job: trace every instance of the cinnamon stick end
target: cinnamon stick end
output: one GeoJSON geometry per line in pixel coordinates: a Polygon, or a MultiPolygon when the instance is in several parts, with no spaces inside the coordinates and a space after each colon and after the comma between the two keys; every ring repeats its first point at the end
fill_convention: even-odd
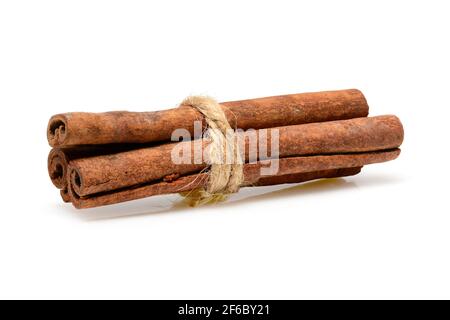
{"type": "Polygon", "coordinates": [[[61,115],[56,115],[50,118],[47,129],[47,136],[48,142],[51,147],[55,147],[63,145],[65,140],[67,136],[67,120],[64,115],[60,114],[61,115]]]}

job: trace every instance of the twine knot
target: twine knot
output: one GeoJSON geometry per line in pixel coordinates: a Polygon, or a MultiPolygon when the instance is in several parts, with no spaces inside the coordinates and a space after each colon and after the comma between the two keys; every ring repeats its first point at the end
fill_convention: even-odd
{"type": "Polygon", "coordinates": [[[206,136],[211,141],[207,148],[208,149],[209,163],[208,180],[206,188],[201,188],[182,193],[189,205],[196,206],[212,203],[225,200],[228,194],[238,192],[243,180],[243,162],[241,157],[237,135],[230,125],[220,105],[215,99],[205,96],[189,96],[180,104],[186,106],[191,106],[200,112],[204,117],[208,128],[206,136]]]}

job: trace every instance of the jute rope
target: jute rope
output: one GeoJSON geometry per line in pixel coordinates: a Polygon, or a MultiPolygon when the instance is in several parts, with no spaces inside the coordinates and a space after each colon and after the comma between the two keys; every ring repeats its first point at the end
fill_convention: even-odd
{"type": "Polygon", "coordinates": [[[241,156],[237,137],[230,125],[223,111],[218,102],[209,97],[203,96],[189,96],[180,104],[186,106],[191,106],[204,115],[207,126],[207,137],[211,141],[208,147],[209,165],[207,188],[196,189],[188,192],[182,193],[189,205],[196,206],[225,200],[228,194],[234,193],[238,191],[243,181],[243,162],[241,156]]]}

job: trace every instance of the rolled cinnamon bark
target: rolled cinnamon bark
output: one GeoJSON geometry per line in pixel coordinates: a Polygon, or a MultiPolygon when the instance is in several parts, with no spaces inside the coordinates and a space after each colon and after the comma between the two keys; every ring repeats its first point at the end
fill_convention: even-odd
{"type": "MultiPolygon", "coordinates": [[[[127,112],[85,113],[80,112],[60,114],[52,117],[49,122],[47,132],[48,143],[53,147],[79,145],[125,143],[144,143],[158,141],[169,141],[173,130],[183,128],[194,134],[194,121],[198,120],[203,121],[203,116],[193,108],[186,106],[177,108],[153,112],[127,112]]],[[[359,90],[352,89],[348,90],[296,94],[220,103],[232,128],[257,129],[308,123],[364,117],[368,115],[368,106],[365,98],[359,90]]]]}
{"type": "MultiPolygon", "coordinates": [[[[69,202],[70,198],[67,191],[68,180],[67,169],[70,162],[76,159],[93,157],[103,155],[113,155],[117,153],[141,148],[145,145],[126,144],[122,145],[110,145],[88,146],[82,146],[62,148],[55,148],[51,150],[48,156],[48,172],[51,180],[55,187],[61,190],[61,196],[65,202],[69,202]]],[[[144,146],[150,146],[149,144],[144,146]]]]}
{"type": "Polygon", "coordinates": [[[60,194],[64,202],[70,202],[70,197],[68,193],[68,166],[70,161],[76,159],[89,156],[100,155],[99,151],[98,151],[91,147],[82,147],[78,148],[56,148],[51,150],[48,156],[48,170],[49,176],[52,182],[56,188],[60,189],[60,194]]]}
{"type": "MultiPolygon", "coordinates": [[[[177,178],[176,180],[169,182],[162,181],[146,184],[85,196],[79,196],[72,186],[73,179],[69,179],[69,192],[73,205],[77,208],[88,208],[118,203],[147,197],[157,195],[190,191],[200,187],[205,187],[208,181],[208,177],[207,173],[198,173],[177,178]]],[[[310,173],[303,177],[306,179],[314,179],[322,177],[320,171],[348,168],[358,168],[369,164],[389,161],[397,158],[400,153],[399,149],[392,150],[352,154],[309,156],[285,158],[279,159],[279,168],[277,176],[284,176],[295,174],[310,173]]],[[[253,164],[244,164],[244,186],[256,185],[261,178],[261,167],[268,165],[264,161],[253,164]]],[[[337,171],[326,173],[329,175],[337,175],[337,171]]],[[[263,184],[268,184],[263,180],[263,184]]]]}
{"type": "MultiPolygon", "coordinates": [[[[139,199],[156,195],[160,195],[192,190],[205,185],[208,177],[204,174],[183,177],[176,180],[173,184],[166,182],[157,183],[146,186],[142,186],[133,190],[121,190],[115,193],[103,194],[95,196],[80,198],[74,193],[69,191],[69,195],[74,206],[78,209],[85,209],[114,204],[139,199]]],[[[362,171],[360,166],[355,168],[347,168],[326,170],[311,172],[265,177],[261,178],[256,182],[246,186],[263,186],[276,185],[288,183],[300,183],[318,179],[344,177],[355,175],[362,171]]]]}
{"type": "MultiPolygon", "coordinates": [[[[70,165],[70,178],[72,187],[78,196],[82,196],[130,187],[154,181],[173,176],[177,177],[198,172],[207,167],[207,163],[195,164],[174,164],[171,157],[172,148],[185,144],[189,149],[193,143],[201,143],[205,149],[209,141],[205,139],[203,141],[174,143],[109,155],[73,160],[70,165]]],[[[377,116],[379,117],[364,118],[299,125],[276,128],[279,133],[279,158],[306,155],[315,155],[366,152],[398,148],[401,144],[403,139],[403,130],[400,120],[394,116],[377,116]]],[[[346,163],[333,168],[344,168],[360,166],[365,164],[353,164],[346,163]]],[[[249,160],[248,147],[248,141],[245,139],[245,160],[249,160]]],[[[313,168],[302,172],[325,170],[322,168],[313,168]]],[[[270,155],[259,157],[259,160],[270,159],[270,155]]],[[[271,137],[271,129],[266,136],[271,137]]],[[[271,142],[269,138],[269,151],[271,142]]]]}
{"type": "Polygon", "coordinates": [[[67,167],[70,160],[70,152],[66,153],[61,149],[57,148],[51,150],[48,156],[48,170],[49,176],[52,182],[56,188],[61,189],[67,189],[67,167]]]}

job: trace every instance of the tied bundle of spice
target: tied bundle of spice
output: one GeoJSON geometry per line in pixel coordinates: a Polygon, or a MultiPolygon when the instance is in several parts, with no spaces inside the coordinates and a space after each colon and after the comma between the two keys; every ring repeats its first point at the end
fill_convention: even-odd
{"type": "Polygon", "coordinates": [[[220,103],[205,97],[191,97],[183,101],[179,107],[162,111],[150,112],[67,113],[53,116],[49,121],[47,136],[51,149],[48,160],[49,175],[54,185],[58,188],[64,201],[70,202],[77,208],[88,208],[118,203],[156,195],[180,193],[189,198],[191,204],[195,205],[223,199],[226,194],[237,192],[242,187],[253,187],[289,183],[298,183],[317,179],[349,176],[358,174],[365,165],[393,160],[398,157],[403,139],[403,128],[399,119],[392,115],[368,117],[368,106],[365,98],[359,90],[346,90],[296,94],[220,103]]]}

